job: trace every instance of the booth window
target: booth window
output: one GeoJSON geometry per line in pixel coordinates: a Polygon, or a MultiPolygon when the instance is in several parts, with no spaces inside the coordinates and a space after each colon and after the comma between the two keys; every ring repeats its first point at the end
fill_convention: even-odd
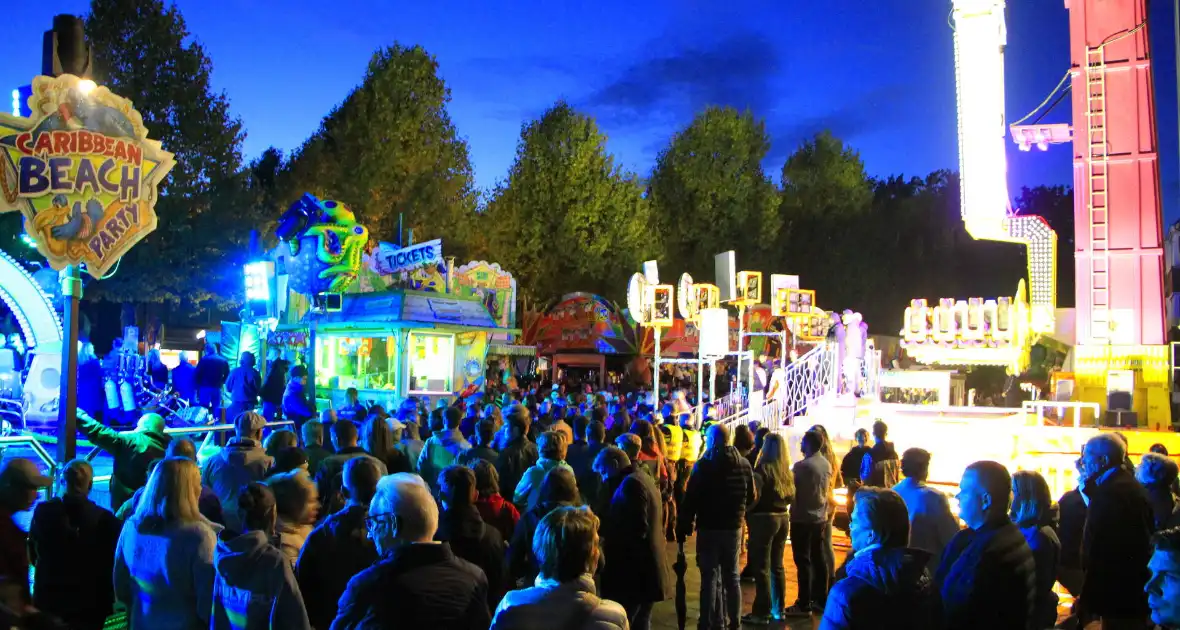
{"type": "Polygon", "coordinates": [[[411,393],[440,394],[448,394],[452,392],[452,381],[454,370],[454,340],[453,335],[409,333],[409,389],[411,393]]]}
{"type": "Polygon", "coordinates": [[[333,389],[346,389],[352,387],[363,390],[390,389],[395,388],[397,360],[395,340],[391,337],[333,337],[317,337],[316,361],[316,384],[318,388],[333,389]]]}

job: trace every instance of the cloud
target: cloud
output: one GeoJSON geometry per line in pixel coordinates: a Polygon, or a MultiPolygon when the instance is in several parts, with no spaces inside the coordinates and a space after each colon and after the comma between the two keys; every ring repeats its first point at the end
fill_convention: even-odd
{"type": "Polygon", "coordinates": [[[695,112],[708,105],[725,105],[765,112],[774,106],[775,98],[772,84],[779,72],[778,56],[771,42],[762,35],[743,31],[712,43],[699,43],[668,51],[659,40],[647,48],[654,52],[609,77],[606,82],[581,101],[609,124],[626,126],[679,117],[695,112]]]}
{"type": "MultiPolygon", "coordinates": [[[[902,121],[907,95],[915,89],[911,85],[889,84],[869,90],[817,115],[792,120],[788,122],[775,122],[775,117],[771,117],[769,122],[772,145],[768,160],[780,161],[796,149],[802,142],[825,130],[844,141],[855,145],[854,140],[881,130],[895,129],[902,121]]],[[[786,108],[786,112],[801,111],[794,108],[786,108]]]]}

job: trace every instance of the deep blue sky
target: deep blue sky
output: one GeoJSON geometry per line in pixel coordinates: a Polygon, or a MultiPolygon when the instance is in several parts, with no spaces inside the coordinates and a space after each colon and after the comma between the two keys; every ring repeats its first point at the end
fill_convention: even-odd
{"type": "MultiPolygon", "coordinates": [[[[827,127],[859,150],[871,175],[923,175],[937,168],[957,168],[952,43],[947,0],[564,0],[406,2],[231,0],[183,0],[178,3],[194,36],[203,43],[213,61],[215,88],[225,90],[248,132],[244,151],[251,158],[271,144],[289,153],[317,128],[320,119],[360,81],[372,50],[395,41],[421,44],[439,59],[442,75],[453,92],[450,112],[460,133],[469,140],[478,186],[488,189],[506,175],[522,124],[561,97],[595,116],[609,138],[609,148],[623,164],[645,175],[661,145],[703,105],[717,103],[748,107],[766,119],[774,144],[766,166],[776,182],[784,158],[804,138],[827,127]]],[[[1008,12],[1007,101],[1010,121],[1022,117],[1048,94],[1069,65],[1067,12],[1061,0],[1011,1],[1008,12]]],[[[0,88],[24,84],[39,69],[40,37],[54,13],[87,11],[85,0],[58,0],[43,3],[21,2],[5,10],[10,25],[0,43],[0,88]]],[[[1070,183],[1070,150],[1061,148],[1046,153],[1010,151],[1010,186],[1070,183]]],[[[1159,87],[1166,199],[1177,198],[1175,71],[1170,48],[1156,59],[1169,64],[1168,83],[1159,87]]],[[[1170,20],[1153,32],[1158,47],[1173,46],[1170,20]]],[[[1070,109],[1064,101],[1045,121],[1068,122],[1070,109]]]]}

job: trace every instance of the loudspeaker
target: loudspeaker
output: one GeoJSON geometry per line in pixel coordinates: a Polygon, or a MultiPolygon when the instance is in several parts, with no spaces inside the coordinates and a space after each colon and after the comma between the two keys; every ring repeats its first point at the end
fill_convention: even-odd
{"type": "Polygon", "coordinates": [[[1107,407],[1109,410],[1128,411],[1132,408],[1132,393],[1123,391],[1116,391],[1108,393],[1107,407]]]}

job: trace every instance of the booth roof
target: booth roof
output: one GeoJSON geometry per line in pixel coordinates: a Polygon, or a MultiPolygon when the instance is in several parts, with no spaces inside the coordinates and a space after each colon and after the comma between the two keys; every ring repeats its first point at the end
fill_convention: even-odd
{"type": "Polygon", "coordinates": [[[341,311],[324,314],[318,320],[316,329],[322,332],[347,331],[362,329],[433,328],[457,330],[490,330],[506,332],[520,332],[496,327],[496,322],[482,302],[476,299],[458,297],[450,295],[398,290],[377,293],[344,294],[341,311]]]}

